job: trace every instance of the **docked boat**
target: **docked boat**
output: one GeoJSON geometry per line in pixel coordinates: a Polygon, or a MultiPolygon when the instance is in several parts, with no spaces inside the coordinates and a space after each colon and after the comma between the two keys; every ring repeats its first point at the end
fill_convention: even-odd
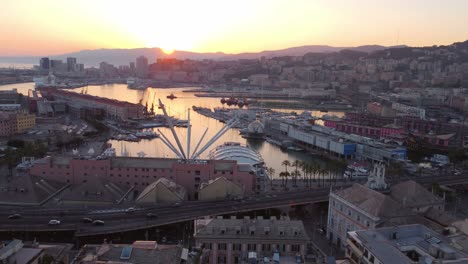
{"type": "Polygon", "coordinates": [[[172,93],[171,94],[167,96],[167,98],[172,100],[178,97],[176,96],[172,93]]]}
{"type": "Polygon", "coordinates": [[[356,163],[355,163],[348,166],[346,171],[344,173],[344,178],[349,179],[367,179],[367,178],[370,174],[368,169],[363,165],[356,163]]]}

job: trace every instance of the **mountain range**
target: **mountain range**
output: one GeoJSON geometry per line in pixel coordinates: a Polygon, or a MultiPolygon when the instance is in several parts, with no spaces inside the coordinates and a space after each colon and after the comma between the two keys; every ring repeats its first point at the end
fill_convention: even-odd
{"type": "MultiPolygon", "coordinates": [[[[234,54],[229,54],[221,52],[207,52],[203,53],[177,50],[169,55],[165,53],[159,48],[110,49],[104,49],[86,50],[54,56],[50,56],[51,59],[60,59],[64,60],[68,57],[76,57],[79,63],[84,63],[87,67],[100,65],[98,64],[103,61],[115,65],[128,65],[129,62],[134,61],[139,56],[143,55],[149,59],[149,63],[153,63],[157,58],[171,58],[184,59],[201,60],[205,59],[222,60],[256,59],[264,56],[268,58],[282,56],[301,56],[308,53],[332,53],[344,50],[350,50],[368,53],[383,50],[388,48],[405,47],[407,46],[395,46],[389,47],[377,45],[369,45],[354,47],[336,47],[324,45],[307,45],[305,46],[294,47],[277,50],[267,50],[259,52],[250,52],[234,54]]],[[[41,56],[9,57],[0,57],[0,62],[7,63],[38,64],[41,56]]]]}

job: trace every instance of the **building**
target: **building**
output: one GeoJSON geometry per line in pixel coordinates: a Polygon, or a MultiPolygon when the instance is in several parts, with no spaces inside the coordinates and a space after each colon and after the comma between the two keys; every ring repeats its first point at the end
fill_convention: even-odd
{"type": "Polygon", "coordinates": [[[19,112],[15,114],[16,122],[16,133],[23,133],[34,127],[36,124],[36,116],[31,114],[22,112],[19,112]]]}
{"type": "Polygon", "coordinates": [[[73,92],[65,91],[60,89],[46,88],[42,88],[41,92],[43,96],[49,96],[59,100],[63,100],[70,107],[70,111],[75,112],[77,116],[81,114],[82,109],[89,109],[93,112],[98,112],[92,109],[103,109],[105,115],[109,118],[120,120],[136,119],[144,117],[144,106],[123,101],[119,101],[111,99],[73,92]]]}
{"type": "Polygon", "coordinates": [[[43,57],[45,58],[41,58],[39,64],[41,70],[48,71],[50,67],[50,59],[47,57],[43,57]]]}
{"type": "Polygon", "coordinates": [[[249,170],[254,171],[257,176],[257,190],[263,190],[266,182],[268,180],[264,161],[260,154],[247,146],[236,142],[226,142],[223,144],[218,146],[209,152],[209,158],[215,160],[234,160],[245,170],[249,170]]]}
{"type": "Polygon", "coordinates": [[[186,199],[186,190],[181,186],[165,178],[161,178],[154,182],[145,188],[141,193],[136,200],[136,204],[163,203],[175,203],[180,202],[186,199]]]}
{"type": "Polygon", "coordinates": [[[391,187],[389,195],[395,200],[407,208],[411,209],[413,212],[418,213],[424,214],[431,210],[434,210],[440,212],[445,212],[445,203],[444,199],[437,196],[416,182],[412,180],[407,180],[409,181],[401,182],[391,187]]]}
{"type": "Polygon", "coordinates": [[[161,178],[165,178],[185,188],[189,200],[198,200],[198,192],[202,183],[206,183],[219,177],[223,177],[241,186],[245,194],[251,194],[256,192],[256,174],[249,167],[243,166],[232,160],[205,160],[183,161],[178,159],[164,158],[150,158],[116,157],[98,160],[94,159],[82,159],[63,156],[55,156],[53,157],[46,157],[39,160],[35,160],[29,170],[29,174],[39,176],[46,179],[69,183],[76,185],[87,181],[91,177],[99,177],[106,182],[111,182],[121,186],[132,187],[136,190],[141,193],[145,188],[161,178]]]}
{"type": "Polygon", "coordinates": [[[255,263],[259,259],[263,260],[266,258],[276,261],[286,262],[291,261],[295,263],[303,263],[306,250],[306,246],[309,240],[304,228],[302,221],[292,221],[287,218],[277,219],[274,216],[269,219],[264,219],[260,217],[253,219],[246,217],[243,219],[226,219],[218,218],[209,220],[202,226],[201,221],[196,223],[194,236],[196,245],[204,250],[202,256],[201,263],[224,263],[228,264],[247,263],[255,263]]]}
{"type": "Polygon", "coordinates": [[[131,244],[109,244],[106,242],[100,245],[94,244],[88,244],[82,247],[79,252],[73,263],[80,264],[103,264],[122,263],[155,264],[177,264],[182,263],[187,260],[186,256],[183,256],[183,247],[176,245],[160,245],[155,241],[136,241],[131,244]]]}
{"type": "Polygon", "coordinates": [[[67,70],[68,72],[72,72],[76,71],[77,67],[77,59],[73,57],[67,57],[67,70]]]}
{"type": "Polygon", "coordinates": [[[42,263],[42,259],[44,255],[43,249],[35,248],[26,248],[21,240],[14,239],[12,241],[0,248],[0,264],[18,263],[18,264],[22,263],[26,263],[37,264],[42,263]]]}
{"type": "Polygon", "coordinates": [[[14,134],[15,129],[13,126],[14,123],[12,121],[9,114],[1,112],[0,113],[0,137],[6,137],[10,136],[14,134]]]}
{"type": "Polygon", "coordinates": [[[346,245],[347,233],[351,231],[372,229],[377,227],[390,218],[410,215],[410,212],[393,199],[379,192],[370,189],[360,184],[354,184],[346,189],[334,191],[330,192],[327,228],[327,236],[331,242],[343,248],[346,245]]]}
{"type": "Polygon", "coordinates": [[[233,182],[228,180],[224,177],[219,177],[204,184],[202,184],[199,191],[199,200],[211,200],[230,199],[238,197],[244,197],[244,192],[243,187],[233,182]]]}
{"type": "Polygon", "coordinates": [[[467,263],[468,256],[467,252],[453,245],[453,241],[449,238],[439,234],[430,228],[423,225],[416,224],[410,225],[398,226],[348,232],[347,237],[347,242],[346,255],[354,264],[367,263],[392,264],[397,263],[401,264],[426,263],[432,264],[451,263],[456,264],[467,263]]]}
{"type": "Polygon", "coordinates": [[[136,59],[136,76],[139,78],[147,78],[148,74],[148,60],[145,56],[141,56],[136,59]]]}

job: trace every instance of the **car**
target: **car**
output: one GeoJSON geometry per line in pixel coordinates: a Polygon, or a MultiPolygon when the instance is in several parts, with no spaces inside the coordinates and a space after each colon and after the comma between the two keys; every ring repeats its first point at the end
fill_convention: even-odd
{"type": "Polygon", "coordinates": [[[104,225],[105,222],[101,220],[95,220],[91,223],[94,225],[104,225]]]}
{"type": "Polygon", "coordinates": [[[320,227],[317,229],[317,232],[321,234],[322,235],[326,234],[325,233],[325,229],[320,227]]]}
{"type": "Polygon", "coordinates": [[[174,203],[172,206],[174,207],[178,207],[182,204],[179,202],[174,203]]]}
{"type": "Polygon", "coordinates": [[[60,222],[62,221],[53,219],[51,220],[50,220],[48,224],[51,225],[59,225],[62,223],[60,222]]]}
{"type": "Polygon", "coordinates": [[[82,218],[82,222],[85,223],[92,223],[93,221],[93,219],[89,218],[82,218]]]}
{"type": "Polygon", "coordinates": [[[152,213],[147,213],[146,216],[148,218],[153,218],[154,219],[158,217],[156,214],[152,213]]]}
{"type": "Polygon", "coordinates": [[[132,213],[136,211],[136,208],[132,207],[130,207],[125,210],[127,213],[132,213]]]}
{"type": "Polygon", "coordinates": [[[11,214],[13,215],[9,215],[8,218],[9,219],[19,219],[23,217],[19,214],[11,214]]]}

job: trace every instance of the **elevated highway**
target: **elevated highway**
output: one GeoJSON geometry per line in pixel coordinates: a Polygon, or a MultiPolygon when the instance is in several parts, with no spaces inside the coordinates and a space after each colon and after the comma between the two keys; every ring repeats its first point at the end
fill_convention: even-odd
{"type": "MultiPolygon", "coordinates": [[[[178,205],[143,206],[132,212],[127,212],[124,207],[100,208],[89,209],[63,206],[58,208],[38,207],[21,208],[15,207],[0,207],[0,232],[25,231],[35,232],[50,231],[73,231],[77,237],[81,237],[117,233],[138,230],[193,220],[201,217],[241,213],[256,210],[286,207],[328,201],[330,187],[305,190],[248,197],[241,201],[226,200],[222,201],[188,201],[178,205]],[[89,223],[83,223],[81,218],[90,218],[96,220],[102,220],[106,223],[101,226],[95,226],[89,223]],[[53,226],[47,225],[50,219],[57,219],[61,221],[61,225],[53,226]],[[23,216],[19,219],[8,219],[8,215],[18,213],[23,216]],[[155,214],[156,218],[147,218],[148,213],[155,214]]],[[[468,177],[464,175],[459,176],[429,177],[412,178],[425,186],[429,186],[434,182],[444,185],[468,184],[468,177]]],[[[347,188],[351,183],[342,183],[334,188],[347,188]]]]}

